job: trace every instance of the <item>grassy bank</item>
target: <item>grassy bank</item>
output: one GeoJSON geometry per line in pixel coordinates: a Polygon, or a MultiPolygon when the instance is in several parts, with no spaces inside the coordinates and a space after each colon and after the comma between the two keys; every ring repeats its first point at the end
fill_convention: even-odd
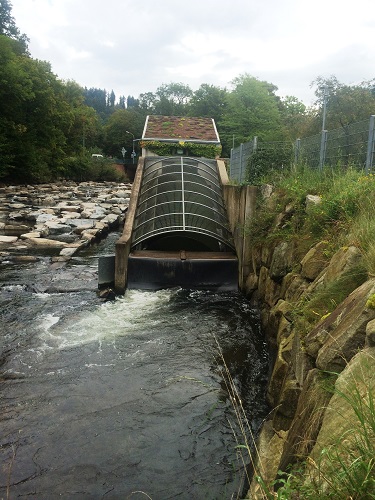
{"type": "Polygon", "coordinates": [[[371,276],[375,276],[375,174],[366,176],[355,168],[314,170],[300,166],[291,171],[273,172],[262,179],[263,184],[271,184],[274,189],[273,194],[267,198],[258,197],[257,215],[245,227],[246,234],[251,240],[255,247],[279,241],[287,241],[294,240],[296,244],[296,252],[302,257],[315,244],[321,241],[325,242],[325,255],[328,260],[340,247],[357,246],[364,257],[357,269],[318,293],[307,302],[299,303],[296,312],[307,321],[309,326],[325,315],[330,313],[349,293],[371,276]],[[314,202],[307,207],[305,198],[309,195],[316,197],[314,202]]]}
{"type": "MultiPolygon", "coordinates": [[[[351,292],[375,273],[375,175],[366,175],[354,168],[325,169],[321,171],[306,169],[301,166],[288,172],[274,172],[262,179],[262,184],[269,184],[273,186],[272,196],[258,197],[257,215],[244,228],[254,247],[271,247],[282,241],[294,241],[297,256],[302,258],[310,248],[323,241],[326,263],[342,247],[355,247],[360,250],[362,257],[356,266],[352,266],[349,271],[325,286],[315,288],[311,295],[305,295],[294,305],[292,316],[294,325],[303,339],[303,333],[309,331],[315,323],[335,309],[351,292]],[[307,203],[307,195],[312,195],[312,203],[307,203]]],[[[261,488],[259,498],[302,499],[332,498],[336,499],[361,498],[375,498],[375,404],[372,390],[374,377],[372,373],[367,373],[365,365],[360,365],[358,373],[352,373],[348,388],[335,384],[336,374],[323,374],[332,379],[325,389],[333,393],[332,401],[337,401],[336,412],[351,416],[349,427],[339,425],[337,436],[331,445],[317,452],[291,469],[280,472],[279,476],[271,485],[263,479],[261,462],[254,473],[261,488]]],[[[257,463],[255,447],[247,435],[240,443],[239,449],[248,456],[246,462],[257,463]]]]}

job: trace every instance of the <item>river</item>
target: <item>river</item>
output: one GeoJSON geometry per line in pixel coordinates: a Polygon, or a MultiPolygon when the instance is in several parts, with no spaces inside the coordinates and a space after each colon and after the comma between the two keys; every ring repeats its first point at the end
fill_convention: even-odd
{"type": "Polygon", "coordinates": [[[113,233],[104,241],[87,249],[61,268],[52,266],[47,255],[35,263],[18,264],[3,262],[0,269],[0,303],[2,330],[0,338],[0,439],[0,498],[62,499],[202,499],[206,500],[240,498],[245,487],[243,466],[237,445],[244,443],[226,385],[225,364],[239,393],[252,431],[256,432],[266,412],[265,390],[268,367],[267,347],[260,330],[257,313],[240,294],[175,289],[152,292],[132,290],[113,301],[103,301],[96,294],[97,256],[112,251],[117,234],[113,233]]]}

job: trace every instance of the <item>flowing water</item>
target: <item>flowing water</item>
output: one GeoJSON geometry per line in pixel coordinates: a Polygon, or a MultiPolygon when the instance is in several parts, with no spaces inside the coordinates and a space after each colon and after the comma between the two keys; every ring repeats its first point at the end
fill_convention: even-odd
{"type": "Polygon", "coordinates": [[[88,250],[62,269],[52,269],[48,257],[32,264],[2,263],[0,271],[0,299],[2,331],[0,338],[1,371],[0,386],[0,498],[62,499],[173,499],[219,499],[240,498],[243,487],[243,469],[232,428],[237,429],[236,417],[228,396],[223,369],[224,360],[238,389],[252,429],[258,428],[266,410],[264,395],[268,364],[267,349],[259,328],[257,313],[240,294],[182,290],[178,289],[149,292],[133,290],[113,301],[102,302],[96,295],[97,253],[107,253],[117,234],[105,242],[88,250]]]}

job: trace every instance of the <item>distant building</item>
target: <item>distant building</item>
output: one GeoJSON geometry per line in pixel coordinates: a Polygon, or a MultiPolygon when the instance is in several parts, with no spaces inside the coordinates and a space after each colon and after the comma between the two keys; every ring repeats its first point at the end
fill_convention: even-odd
{"type": "Polygon", "coordinates": [[[220,157],[221,149],[220,139],[216,127],[214,119],[202,117],[182,117],[170,116],[148,115],[145,124],[140,144],[142,148],[142,156],[173,156],[175,155],[211,158],[220,157]]]}

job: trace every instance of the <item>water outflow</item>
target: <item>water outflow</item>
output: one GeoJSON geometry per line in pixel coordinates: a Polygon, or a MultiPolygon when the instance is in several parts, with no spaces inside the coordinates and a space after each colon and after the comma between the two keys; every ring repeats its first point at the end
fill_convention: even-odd
{"type": "Polygon", "coordinates": [[[0,281],[0,303],[2,319],[1,350],[0,418],[1,432],[0,497],[37,499],[72,498],[150,498],[160,500],[171,498],[192,499],[232,498],[242,487],[243,469],[232,428],[237,429],[236,418],[226,390],[223,369],[224,360],[240,393],[253,430],[258,427],[265,411],[264,390],[268,364],[266,347],[259,330],[257,315],[241,295],[233,293],[218,294],[177,289],[152,292],[132,290],[112,302],[99,302],[90,280],[97,263],[91,251],[62,270],[51,270],[47,261],[21,267],[3,266],[0,281]]]}

